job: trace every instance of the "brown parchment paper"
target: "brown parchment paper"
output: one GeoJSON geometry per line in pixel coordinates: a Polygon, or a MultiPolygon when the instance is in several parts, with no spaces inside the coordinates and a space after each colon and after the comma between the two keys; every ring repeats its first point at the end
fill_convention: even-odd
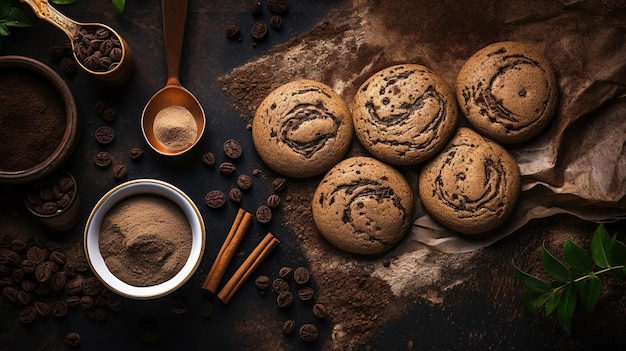
{"type": "MultiPolygon", "coordinates": [[[[589,221],[609,221],[626,215],[626,12],[626,0],[571,1],[563,0],[498,1],[494,0],[392,1],[355,0],[329,13],[328,19],[304,35],[272,49],[267,55],[236,69],[223,79],[225,89],[239,101],[242,115],[251,118],[256,107],[271,90],[293,79],[304,78],[319,80],[333,87],[351,105],[355,91],[363,81],[379,70],[397,63],[419,63],[431,68],[453,86],[460,67],[474,52],[493,42],[509,40],[524,42],[543,52],[552,63],[557,74],[560,88],[560,106],[554,121],[545,133],[523,145],[507,147],[517,160],[523,177],[523,193],[515,212],[507,223],[488,235],[470,238],[459,236],[436,223],[419,205],[409,239],[448,253],[470,252],[489,245],[519,229],[532,219],[546,217],[559,213],[569,213],[589,221]]],[[[410,182],[416,182],[419,167],[404,169],[410,182]]],[[[364,153],[356,144],[350,153],[364,153]]]]}

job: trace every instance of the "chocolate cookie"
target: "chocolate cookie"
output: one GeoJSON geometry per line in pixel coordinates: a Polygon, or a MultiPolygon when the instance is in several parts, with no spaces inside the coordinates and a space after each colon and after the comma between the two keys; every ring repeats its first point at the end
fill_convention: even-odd
{"type": "Polygon", "coordinates": [[[337,164],[326,174],[314,193],[312,204],[312,213],[315,225],[325,239],[338,248],[351,253],[369,255],[381,253],[391,248],[405,236],[411,224],[414,206],[414,198],[408,183],[402,174],[391,166],[370,157],[359,156],[346,159],[337,164]]]}
{"type": "Polygon", "coordinates": [[[443,151],[424,165],[420,172],[418,185],[420,198],[427,212],[444,226],[463,234],[480,234],[498,227],[511,215],[517,203],[521,190],[521,178],[518,166],[514,158],[500,145],[480,135],[469,128],[461,127],[443,151]]]}
{"type": "Polygon", "coordinates": [[[542,53],[527,45],[515,42],[498,42],[490,45],[480,50],[470,57],[462,67],[457,77],[456,94],[462,112],[473,127],[480,133],[495,141],[506,144],[522,143],[534,137],[546,128],[556,112],[558,101],[558,85],[554,71],[549,61],[542,53]]]}
{"type": "Polygon", "coordinates": [[[257,108],[252,125],[252,135],[254,146],[264,163],[278,173],[295,178],[304,178],[324,173],[342,159],[351,144],[353,132],[351,114],[349,108],[343,99],[327,85],[313,80],[297,80],[281,86],[270,93],[257,108]]]}
{"type": "Polygon", "coordinates": [[[378,159],[391,164],[400,165],[409,165],[422,162],[433,156],[443,148],[453,135],[457,124],[457,106],[453,91],[445,81],[428,68],[417,64],[406,64],[392,66],[378,72],[365,81],[355,94],[353,108],[353,122],[356,135],[363,146],[378,159]]]}

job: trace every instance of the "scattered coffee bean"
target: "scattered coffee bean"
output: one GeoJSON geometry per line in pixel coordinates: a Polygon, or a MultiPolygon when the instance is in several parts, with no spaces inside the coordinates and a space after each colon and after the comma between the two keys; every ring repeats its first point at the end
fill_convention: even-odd
{"type": "Polygon", "coordinates": [[[30,292],[34,291],[37,285],[34,281],[27,279],[26,279],[22,281],[20,285],[21,285],[22,289],[27,292],[30,292]]]}
{"type": "Polygon", "coordinates": [[[53,272],[52,271],[52,267],[49,263],[49,261],[45,261],[38,264],[35,269],[35,277],[38,282],[45,283],[49,282],[53,272]]]}
{"type": "Polygon", "coordinates": [[[273,15],[270,19],[270,25],[272,28],[277,29],[277,30],[282,28],[282,17],[278,15],[273,15]]]}
{"type": "Polygon", "coordinates": [[[33,304],[38,315],[38,316],[45,317],[49,315],[50,313],[50,307],[48,303],[40,301],[35,301],[33,304]]]}
{"type": "Polygon", "coordinates": [[[297,284],[302,285],[306,284],[309,282],[310,276],[310,272],[304,267],[299,267],[297,268],[296,268],[293,274],[294,280],[297,284]]]}
{"type": "Polygon", "coordinates": [[[253,4],[251,8],[251,12],[253,16],[260,16],[262,12],[262,5],[260,0],[254,0],[253,4]]]}
{"type": "Polygon", "coordinates": [[[258,221],[263,224],[267,223],[271,220],[272,216],[272,212],[270,208],[269,207],[265,205],[260,205],[257,209],[255,214],[258,221]]]}
{"type": "Polygon", "coordinates": [[[293,269],[292,267],[284,266],[279,269],[278,274],[279,278],[280,278],[286,281],[290,280],[293,276],[293,269]]]}
{"type": "Polygon", "coordinates": [[[170,306],[172,313],[180,315],[180,314],[184,314],[187,310],[187,305],[181,301],[179,300],[173,300],[170,306]]]}
{"type": "Polygon", "coordinates": [[[22,309],[19,314],[18,319],[21,323],[27,324],[31,323],[36,319],[38,314],[37,313],[36,308],[33,306],[27,306],[22,309]]]}
{"type": "Polygon", "coordinates": [[[226,34],[228,38],[228,39],[235,40],[239,40],[241,36],[241,32],[239,27],[235,25],[229,25],[226,30],[226,34]]]}
{"type": "Polygon", "coordinates": [[[327,316],[327,311],[326,306],[320,303],[316,303],[312,308],[312,312],[314,316],[315,317],[319,319],[325,319],[327,316]]]}
{"type": "Polygon", "coordinates": [[[66,256],[63,252],[59,251],[53,251],[50,255],[49,259],[56,264],[61,266],[65,265],[65,264],[67,260],[66,256]]]}
{"type": "Polygon", "coordinates": [[[211,300],[206,300],[202,305],[200,312],[201,317],[206,318],[210,318],[213,312],[213,304],[211,300]]]}
{"type": "Polygon", "coordinates": [[[285,0],[268,0],[267,3],[268,8],[274,13],[280,14],[285,12],[287,9],[287,1],[285,0]]]}
{"type": "Polygon", "coordinates": [[[282,332],[287,335],[289,335],[293,333],[295,331],[296,323],[293,319],[289,319],[289,320],[284,321],[282,325],[282,332]]]}
{"type": "Polygon", "coordinates": [[[277,297],[276,302],[279,308],[286,308],[290,306],[293,302],[294,298],[292,293],[288,291],[282,291],[277,297]]]}
{"type": "Polygon", "coordinates": [[[273,194],[269,196],[266,201],[267,205],[268,206],[273,209],[275,209],[279,207],[281,202],[281,198],[277,194],[273,194]]]}
{"type": "Polygon", "coordinates": [[[52,61],[58,61],[62,59],[66,54],[66,51],[64,47],[59,45],[54,45],[56,46],[51,46],[48,51],[50,57],[52,61]]]}
{"type": "Polygon", "coordinates": [[[109,107],[108,108],[104,110],[102,114],[100,116],[104,121],[108,123],[112,123],[116,120],[117,116],[117,112],[115,108],[109,107]]]}
{"type": "Polygon", "coordinates": [[[236,168],[234,164],[230,162],[223,162],[219,165],[219,169],[222,174],[229,175],[235,172],[236,170],[236,168]]]}
{"type": "Polygon", "coordinates": [[[307,286],[300,288],[298,292],[298,297],[303,301],[309,301],[314,297],[315,293],[315,291],[310,287],[307,286]]]}
{"type": "Polygon", "coordinates": [[[96,130],[94,135],[97,142],[104,145],[111,143],[113,141],[115,133],[114,133],[113,129],[107,126],[101,126],[96,130]]]}
{"type": "Polygon", "coordinates": [[[38,264],[42,262],[48,258],[49,254],[48,250],[44,248],[37,246],[32,246],[27,252],[27,258],[30,262],[34,264],[38,264]]]}
{"type": "Polygon", "coordinates": [[[225,194],[222,191],[218,190],[213,190],[209,192],[208,192],[205,197],[205,203],[210,207],[215,209],[219,208],[224,205],[226,198],[225,194]]]}
{"type": "Polygon", "coordinates": [[[111,164],[112,160],[112,155],[108,152],[103,152],[98,152],[95,157],[94,160],[97,166],[104,167],[105,167],[111,164]]]}
{"type": "Polygon", "coordinates": [[[66,334],[64,338],[64,341],[68,346],[75,347],[80,345],[81,339],[80,334],[76,332],[71,332],[67,334],[66,334]]]}
{"type": "Polygon", "coordinates": [[[257,168],[255,168],[252,172],[253,175],[256,176],[260,174],[261,172],[261,170],[257,168]]]}
{"type": "Polygon", "coordinates": [[[257,22],[253,25],[251,33],[253,38],[259,40],[264,38],[267,34],[267,26],[264,22],[260,21],[258,22],[257,22]]]}
{"type": "Polygon", "coordinates": [[[85,295],[94,296],[98,295],[104,288],[103,284],[98,280],[98,278],[91,276],[93,277],[88,277],[84,282],[82,286],[83,287],[83,291],[85,295]]]}
{"type": "Polygon", "coordinates": [[[246,174],[240,174],[237,178],[237,184],[242,190],[246,190],[250,188],[252,185],[252,181],[251,177],[246,174]]]}
{"type": "Polygon", "coordinates": [[[223,145],[223,149],[225,153],[229,158],[236,159],[240,157],[242,153],[242,147],[239,142],[233,139],[228,139],[223,145]]]}
{"type": "Polygon", "coordinates": [[[65,301],[54,301],[51,305],[50,314],[54,317],[61,318],[59,317],[64,317],[67,313],[67,305],[65,301]]]}
{"type": "Polygon", "coordinates": [[[282,177],[276,177],[272,182],[273,190],[275,193],[279,193],[283,190],[284,190],[287,184],[287,182],[286,178],[282,177]]]}
{"type": "Polygon", "coordinates": [[[81,295],[79,302],[81,307],[82,306],[85,310],[89,309],[94,306],[94,301],[93,297],[86,295],[82,296],[81,295]]]}
{"type": "Polygon", "coordinates": [[[79,306],[80,305],[81,297],[77,296],[68,296],[66,299],[66,304],[67,304],[69,308],[74,308],[79,306]]]}
{"type": "Polygon", "coordinates": [[[11,271],[11,278],[12,278],[14,282],[18,283],[24,280],[25,275],[24,271],[20,268],[16,268],[11,271]]]}
{"type": "Polygon", "coordinates": [[[98,100],[95,105],[95,111],[98,116],[103,116],[105,110],[109,108],[109,104],[106,101],[102,100],[98,100]]]}
{"type": "MultiPolygon", "coordinates": [[[[17,301],[17,297],[19,290],[14,287],[9,285],[9,286],[4,287],[2,291],[2,295],[5,300],[11,303],[16,303],[17,301]]],[[[12,283],[12,279],[10,283],[11,285],[12,283]]]]}
{"type": "Polygon", "coordinates": [[[126,178],[127,176],[127,169],[125,165],[116,165],[113,170],[113,177],[117,180],[122,180],[126,178]]]}
{"type": "Polygon", "coordinates": [[[265,275],[260,275],[262,276],[258,276],[255,280],[255,285],[261,294],[264,295],[265,293],[269,288],[269,277],[265,275]]]}
{"type": "Polygon", "coordinates": [[[11,242],[11,250],[12,250],[18,253],[25,251],[28,247],[28,244],[22,240],[20,239],[16,239],[11,242]]]}
{"type": "Polygon", "coordinates": [[[17,294],[17,302],[18,304],[26,306],[31,304],[32,300],[32,295],[30,292],[22,291],[24,290],[19,290],[17,294]]]}
{"type": "Polygon", "coordinates": [[[58,271],[54,273],[53,273],[51,278],[50,279],[50,288],[53,290],[58,291],[64,289],[66,285],[67,279],[66,274],[62,271],[58,271]]]}
{"type": "Polygon", "coordinates": [[[73,263],[75,267],[78,272],[86,272],[89,268],[89,266],[86,257],[83,255],[79,255],[74,258],[73,263]]]}
{"type": "Polygon", "coordinates": [[[112,70],[118,66],[122,56],[122,46],[120,38],[108,29],[100,26],[81,26],[79,30],[72,39],[74,44],[74,53],[76,57],[87,69],[98,72],[102,72],[112,70]]]}
{"type": "Polygon", "coordinates": [[[241,202],[242,198],[242,193],[240,189],[234,187],[230,189],[229,193],[229,197],[232,202],[237,203],[237,204],[241,202]]]}
{"type": "Polygon", "coordinates": [[[289,290],[289,283],[285,280],[280,278],[276,278],[272,283],[272,288],[275,293],[278,294],[289,290]]]}
{"type": "Polygon", "coordinates": [[[76,65],[75,61],[71,58],[67,57],[63,57],[61,60],[61,70],[65,76],[70,77],[74,76],[76,69],[75,67],[76,65]]]}
{"type": "Polygon", "coordinates": [[[135,147],[131,149],[129,153],[130,159],[134,161],[139,160],[141,157],[142,159],[143,153],[144,153],[142,149],[137,147],[135,147]]]}
{"type": "Polygon", "coordinates": [[[216,159],[215,155],[211,152],[205,152],[202,157],[202,161],[205,165],[210,167],[214,166],[216,159]]]}
{"type": "Polygon", "coordinates": [[[104,308],[95,308],[94,313],[95,315],[95,319],[101,322],[105,322],[108,317],[108,311],[104,308]]]}
{"type": "Polygon", "coordinates": [[[301,326],[299,330],[299,335],[302,340],[306,342],[311,342],[316,340],[318,336],[319,331],[316,325],[311,323],[306,323],[301,326]]]}

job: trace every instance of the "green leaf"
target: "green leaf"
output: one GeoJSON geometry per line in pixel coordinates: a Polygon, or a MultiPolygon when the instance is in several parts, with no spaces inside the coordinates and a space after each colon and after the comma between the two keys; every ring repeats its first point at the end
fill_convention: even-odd
{"type": "Polygon", "coordinates": [[[31,26],[31,22],[29,18],[19,8],[13,7],[5,18],[6,22],[4,23],[8,26],[19,27],[27,27],[31,26]]]}
{"type": "Polygon", "coordinates": [[[593,263],[591,259],[584,249],[583,249],[570,239],[566,239],[563,246],[565,260],[570,266],[572,270],[576,273],[580,275],[585,275],[589,273],[593,270],[593,263]]]}
{"type": "Polygon", "coordinates": [[[600,224],[595,231],[592,238],[591,245],[591,254],[594,261],[597,266],[601,268],[605,268],[610,267],[609,251],[610,243],[610,238],[608,233],[602,224],[600,224]]]}
{"type": "Polygon", "coordinates": [[[118,14],[122,15],[124,11],[125,5],[126,0],[112,0],[113,5],[115,9],[118,14]]]}
{"type": "Polygon", "coordinates": [[[526,288],[536,292],[543,293],[547,292],[552,290],[552,286],[546,281],[536,277],[524,272],[520,269],[513,263],[515,273],[517,277],[526,288]]]}
{"type": "Polygon", "coordinates": [[[626,263],[626,244],[618,240],[616,240],[616,236],[613,236],[612,239],[613,244],[611,247],[611,251],[612,265],[625,265],[626,263]]]}
{"type": "Polygon", "coordinates": [[[529,313],[534,314],[547,302],[552,298],[553,292],[542,293],[530,290],[526,290],[524,293],[524,304],[526,308],[529,313]]]}
{"type": "Polygon", "coordinates": [[[572,278],[570,270],[559,260],[547,251],[544,243],[542,246],[542,260],[544,267],[549,275],[554,279],[561,282],[566,282],[571,280],[572,278]]]}
{"type": "Polygon", "coordinates": [[[547,301],[546,306],[545,312],[545,316],[549,316],[556,308],[558,305],[560,301],[561,293],[560,291],[554,290],[552,293],[550,300],[547,301]]]}
{"type": "Polygon", "coordinates": [[[70,4],[75,2],[77,0],[51,0],[52,3],[60,5],[65,5],[70,4]]]}
{"type": "Polygon", "coordinates": [[[589,276],[589,278],[576,282],[575,285],[581,299],[581,303],[584,309],[588,313],[592,313],[595,306],[601,295],[602,289],[602,284],[600,278],[594,274],[589,276]]]}
{"type": "Polygon", "coordinates": [[[6,36],[10,35],[10,32],[6,25],[4,23],[0,23],[0,36],[6,36]]]}
{"type": "Polygon", "coordinates": [[[576,290],[573,285],[568,285],[563,291],[561,295],[560,300],[557,307],[557,318],[562,328],[569,334],[571,334],[571,322],[576,305],[577,301],[577,295],[576,290]]]}

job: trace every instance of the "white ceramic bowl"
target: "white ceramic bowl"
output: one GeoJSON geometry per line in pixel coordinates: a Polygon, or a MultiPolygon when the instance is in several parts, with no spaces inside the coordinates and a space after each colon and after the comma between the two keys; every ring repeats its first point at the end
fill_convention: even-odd
{"type": "Polygon", "coordinates": [[[102,283],[114,292],[126,297],[136,299],[151,299],[164,296],[172,292],[181,286],[193,275],[200,263],[204,251],[205,241],[205,228],[201,214],[191,199],[179,189],[172,185],[156,179],[138,179],[126,182],[115,187],[105,194],[96,204],[87,221],[84,233],[84,241],[86,256],[92,270],[102,283]],[[99,250],[99,238],[101,225],[104,217],[112,207],[122,200],[130,196],[142,194],[161,196],[173,202],[181,208],[187,217],[191,226],[192,242],[190,254],[185,264],[179,272],[169,280],[154,286],[133,286],[119,279],[109,270],[99,250]]]}

